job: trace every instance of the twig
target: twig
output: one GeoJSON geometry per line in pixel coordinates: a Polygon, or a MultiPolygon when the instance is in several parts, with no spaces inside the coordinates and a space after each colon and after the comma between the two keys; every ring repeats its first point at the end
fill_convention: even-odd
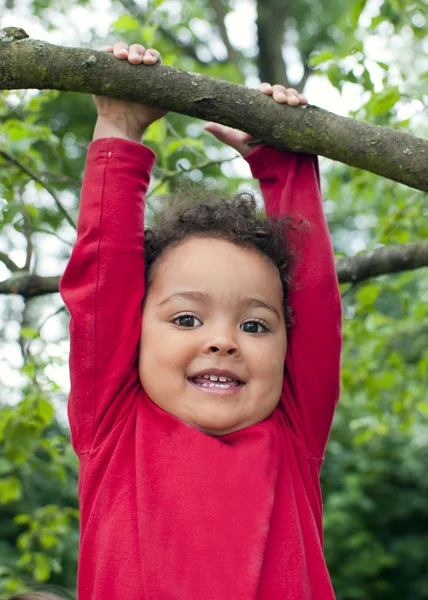
{"type": "Polygon", "coordinates": [[[29,214],[24,202],[23,195],[23,191],[21,187],[19,195],[21,207],[20,211],[23,217],[23,233],[26,239],[27,245],[26,255],[26,259],[25,264],[22,270],[28,272],[30,271],[31,261],[33,253],[33,245],[31,237],[31,226],[30,221],[29,214]]]}
{"type": "Polygon", "coordinates": [[[2,252],[0,252],[0,260],[12,273],[16,273],[20,271],[21,269],[13,260],[9,258],[9,257],[6,253],[2,252]]]}
{"type": "Polygon", "coordinates": [[[31,169],[15,157],[5,150],[0,148],[0,156],[2,156],[10,163],[16,166],[25,173],[32,179],[37,182],[51,195],[60,211],[71,226],[76,230],[76,225],[74,221],[65,208],[62,204],[58,196],[53,188],[42,179],[31,169]]]}
{"type": "MultiPolygon", "coordinates": [[[[54,236],[55,237],[61,242],[69,246],[69,247],[73,247],[74,243],[67,240],[66,240],[60,236],[55,232],[41,227],[32,227],[33,234],[34,233],[43,233],[54,236]]],[[[19,221],[14,224],[15,229],[18,231],[22,232],[22,227],[20,222],[19,221]]]]}
{"type": "Polygon", "coordinates": [[[182,167],[178,170],[172,171],[164,171],[163,177],[158,183],[146,196],[146,202],[148,197],[152,196],[165,182],[175,177],[184,173],[189,173],[195,170],[202,170],[205,168],[221,164],[235,160],[241,156],[239,154],[228,159],[216,160],[209,160],[205,162],[200,164],[194,165],[188,168],[182,167]]]}
{"type": "MultiPolygon", "coordinates": [[[[66,308],[63,304],[63,306],[61,306],[52,313],[46,316],[39,325],[36,330],[37,332],[37,338],[40,338],[41,332],[41,330],[46,323],[52,318],[63,312],[66,312],[66,308]]],[[[26,349],[27,356],[29,354],[31,347],[31,345],[35,338],[31,338],[28,343],[26,349]]]]}
{"type": "Polygon", "coordinates": [[[240,65],[240,57],[238,52],[232,45],[229,38],[225,22],[226,15],[227,15],[225,7],[222,0],[211,0],[214,11],[216,15],[217,25],[219,29],[221,38],[226,49],[229,62],[231,62],[239,71],[240,65]]]}

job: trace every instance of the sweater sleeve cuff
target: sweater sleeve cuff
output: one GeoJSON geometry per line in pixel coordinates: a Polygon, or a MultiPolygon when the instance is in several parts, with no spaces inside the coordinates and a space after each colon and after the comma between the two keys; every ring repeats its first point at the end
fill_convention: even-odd
{"type": "Polygon", "coordinates": [[[118,138],[111,137],[109,138],[102,138],[91,142],[88,148],[87,161],[87,165],[98,159],[109,158],[113,157],[117,160],[121,160],[128,165],[132,164],[150,172],[156,160],[156,154],[149,148],[142,144],[118,138]]]}
{"type": "Polygon", "coordinates": [[[271,173],[276,173],[279,165],[283,168],[289,161],[289,160],[295,153],[287,151],[281,151],[273,147],[261,145],[257,147],[245,158],[249,165],[254,178],[261,179],[268,177],[271,173]]]}

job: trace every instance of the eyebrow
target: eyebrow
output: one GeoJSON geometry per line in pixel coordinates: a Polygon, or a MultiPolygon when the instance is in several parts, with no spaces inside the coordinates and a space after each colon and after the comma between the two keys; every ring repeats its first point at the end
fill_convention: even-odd
{"type": "MultiPolygon", "coordinates": [[[[201,303],[208,303],[212,298],[206,293],[198,291],[185,291],[181,292],[172,293],[155,306],[161,307],[170,301],[176,298],[181,298],[201,303]]],[[[271,312],[280,320],[282,320],[280,314],[274,306],[267,302],[257,298],[245,297],[239,303],[241,307],[258,307],[267,309],[271,312]]]]}

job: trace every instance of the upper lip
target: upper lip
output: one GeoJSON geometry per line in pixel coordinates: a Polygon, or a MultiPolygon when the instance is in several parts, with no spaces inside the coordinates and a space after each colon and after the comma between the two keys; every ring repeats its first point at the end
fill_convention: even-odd
{"type": "Polygon", "coordinates": [[[191,375],[189,378],[203,377],[205,375],[211,375],[228,377],[237,381],[244,382],[242,378],[232,371],[225,369],[216,368],[207,368],[197,372],[197,373],[191,375]]]}

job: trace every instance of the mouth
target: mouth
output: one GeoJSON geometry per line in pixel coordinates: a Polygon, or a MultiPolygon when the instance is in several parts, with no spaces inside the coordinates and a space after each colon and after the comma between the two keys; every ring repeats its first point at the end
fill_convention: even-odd
{"type": "Polygon", "coordinates": [[[226,396],[236,394],[246,383],[238,379],[233,373],[227,372],[217,372],[219,373],[205,372],[192,377],[187,378],[189,383],[201,392],[206,393],[226,396]]]}

